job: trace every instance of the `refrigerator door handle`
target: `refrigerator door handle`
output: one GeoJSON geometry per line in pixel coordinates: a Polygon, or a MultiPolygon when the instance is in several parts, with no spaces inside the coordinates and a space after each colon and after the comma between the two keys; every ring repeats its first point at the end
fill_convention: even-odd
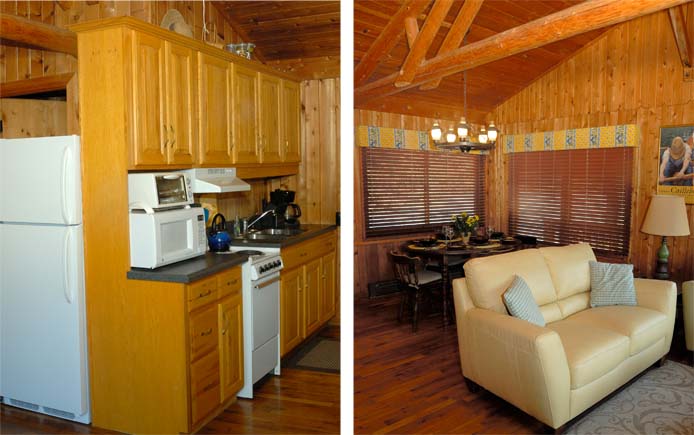
{"type": "Polygon", "coordinates": [[[61,207],[62,217],[65,224],[69,224],[70,222],[68,214],[67,193],[68,175],[68,165],[70,158],[70,148],[66,146],[63,152],[62,166],[61,189],[61,207]]]}
{"type": "Polygon", "coordinates": [[[68,228],[64,239],[64,254],[63,258],[64,272],[64,278],[63,282],[64,288],[64,294],[66,299],[69,304],[72,304],[73,298],[70,283],[70,267],[69,265],[70,231],[68,228]]]}

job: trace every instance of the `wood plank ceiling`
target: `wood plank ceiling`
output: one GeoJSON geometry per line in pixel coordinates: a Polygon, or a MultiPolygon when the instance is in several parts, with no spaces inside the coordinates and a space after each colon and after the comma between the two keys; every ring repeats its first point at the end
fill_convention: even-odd
{"type": "MultiPolygon", "coordinates": [[[[467,117],[474,122],[483,122],[488,112],[602,34],[608,28],[601,28],[473,68],[467,71],[467,117]]],[[[393,95],[359,102],[359,94],[355,92],[355,107],[365,109],[447,119],[456,119],[463,115],[463,72],[444,77],[435,89],[423,90],[418,86],[393,95]]],[[[473,19],[464,44],[473,43],[581,3],[580,1],[558,0],[549,1],[535,0],[487,0],[482,3],[473,19]]],[[[354,61],[356,67],[377,38],[406,1],[387,1],[356,0],[354,8],[354,61]]],[[[410,50],[405,32],[400,31],[396,45],[387,53],[382,53],[377,67],[367,80],[362,83],[355,83],[355,89],[401,70],[410,50]]],[[[447,12],[423,59],[430,59],[436,56],[457,16],[466,3],[476,3],[476,0],[455,0],[447,12]]],[[[424,33],[425,20],[438,1],[428,4],[417,16],[417,26],[414,31],[424,33]]],[[[468,9],[477,9],[472,5],[468,5],[468,9]]],[[[417,1],[411,1],[413,9],[417,1]]]]}
{"type": "Polygon", "coordinates": [[[215,5],[229,23],[245,42],[255,43],[255,56],[264,63],[277,69],[294,73],[305,79],[313,79],[333,77],[339,77],[340,53],[340,1],[215,1],[215,5]]]}

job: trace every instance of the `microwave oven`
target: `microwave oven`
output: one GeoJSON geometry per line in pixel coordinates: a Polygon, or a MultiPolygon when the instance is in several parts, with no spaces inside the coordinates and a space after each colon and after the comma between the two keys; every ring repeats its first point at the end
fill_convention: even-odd
{"type": "Polygon", "coordinates": [[[129,214],[130,228],[130,247],[131,267],[146,268],[152,269],[205,254],[207,247],[207,242],[203,209],[199,207],[189,207],[176,209],[157,211],[150,213],[140,210],[131,210],[129,214]]]}
{"type": "Polygon", "coordinates": [[[132,173],[128,174],[128,190],[130,209],[140,208],[150,212],[157,209],[179,207],[190,205],[193,203],[193,191],[191,177],[185,172],[152,172],[148,173],[132,173]]]}

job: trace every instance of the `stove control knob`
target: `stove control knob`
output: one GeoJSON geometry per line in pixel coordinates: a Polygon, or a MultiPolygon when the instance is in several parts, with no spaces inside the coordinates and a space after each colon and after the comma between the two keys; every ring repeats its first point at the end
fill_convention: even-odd
{"type": "Polygon", "coordinates": [[[260,266],[259,269],[260,273],[262,273],[266,271],[266,266],[260,266]]]}
{"type": "Polygon", "coordinates": [[[280,267],[281,266],[281,262],[280,260],[276,260],[274,263],[276,267],[280,267]]]}

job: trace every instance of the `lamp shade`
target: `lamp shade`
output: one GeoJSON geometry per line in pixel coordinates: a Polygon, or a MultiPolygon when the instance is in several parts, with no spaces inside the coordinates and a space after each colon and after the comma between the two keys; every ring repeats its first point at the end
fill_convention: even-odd
{"type": "Polygon", "coordinates": [[[651,200],[642,228],[642,232],[653,235],[664,236],[686,236],[690,234],[684,197],[668,195],[654,195],[651,200]]]}

